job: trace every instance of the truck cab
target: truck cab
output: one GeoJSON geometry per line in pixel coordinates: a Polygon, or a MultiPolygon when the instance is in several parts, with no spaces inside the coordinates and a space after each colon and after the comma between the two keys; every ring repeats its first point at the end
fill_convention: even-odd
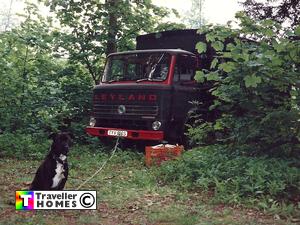
{"type": "MultiPolygon", "coordinates": [[[[172,31],[170,32],[161,32],[159,38],[155,34],[145,35],[137,39],[137,46],[138,50],[110,54],[107,59],[103,76],[100,84],[95,87],[93,92],[93,110],[90,122],[90,126],[86,128],[86,132],[93,136],[106,137],[113,137],[120,136],[128,139],[137,140],[167,141],[173,143],[181,143],[183,139],[185,123],[187,121],[189,112],[193,107],[192,101],[209,102],[210,98],[207,93],[194,79],[196,69],[199,69],[199,56],[194,52],[176,48],[168,49],[164,48],[156,49],[148,49],[153,45],[159,47],[155,43],[163,44],[162,37],[164,38],[164,42],[168,42],[168,36],[172,36],[175,41],[183,37],[178,38],[178,33],[172,31]]],[[[186,34],[190,34],[195,40],[192,48],[195,49],[196,42],[199,38],[194,30],[187,30],[186,34]]],[[[175,46],[179,47],[175,42],[175,46]]]]}

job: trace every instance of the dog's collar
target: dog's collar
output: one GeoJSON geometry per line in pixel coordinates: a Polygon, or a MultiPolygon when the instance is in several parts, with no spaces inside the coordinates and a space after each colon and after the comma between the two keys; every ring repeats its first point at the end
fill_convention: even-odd
{"type": "Polygon", "coordinates": [[[65,155],[61,154],[60,156],[54,155],[53,154],[53,159],[57,161],[62,164],[64,164],[66,160],[67,157],[65,155]],[[62,159],[63,157],[61,156],[64,156],[64,159],[62,159]]]}

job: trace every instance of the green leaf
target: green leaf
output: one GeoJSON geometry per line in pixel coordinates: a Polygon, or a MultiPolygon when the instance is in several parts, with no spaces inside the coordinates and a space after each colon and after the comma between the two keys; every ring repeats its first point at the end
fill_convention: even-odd
{"type": "Polygon", "coordinates": [[[223,70],[224,72],[228,73],[234,70],[235,68],[235,64],[232,62],[225,62],[227,63],[223,63],[219,65],[219,69],[223,70]]]}
{"type": "Polygon", "coordinates": [[[269,29],[265,29],[264,32],[266,36],[271,37],[275,34],[274,33],[272,29],[268,28],[269,29]]]}
{"type": "Polygon", "coordinates": [[[286,44],[284,43],[280,43],[274,42],[273,45],[274,49],[278,52],[283,52],[286,48],[286,44]]]}
{"type": "Polygon", "coordinates": [[[232,53],[230,52],[224,52],[223,55],[224,58],[232,58],[232,53]]]}
{"type": "Polygon", "coordinates": [[[250,75],[252,76],[247,76],[244,78],[245,84],[247,88],[251,87],[255,87],[253,88],[257,87],[257,84],[261,83],[262,79],[261,81],[261,78],[254,75],[250,75]]]}
{"type": "Polygon", "coordinates": [[[217,130],[222,130],[223,128],[222,123],[221,122],[217,120],[215,124],[214,125],[214,129],[217,130]]]}
{"type": "Polygon", "coordinates": [[[242,57],[245,61],[249,61],[250,57],[251,56],[247,53],[243,53],[242,56],[242,57]]]}
{"type": "Polygon", "coordinates": [[[206,40],[209,42],[211,42],[215,41],[215,36],[212,34],[208,33],[206,36],[206,40]]]}
{"type": "Polygon", "coordinates": [[[267,26],[273,26],[274,25],[274,21],[270,19],[267,19],[262,21],[262,25],[267,26]]]}
{"type": "Polygon", "coordinates": [[[295,35],[300,36],[300,25],[296,27],[295,30],[295,35]]]}
{"type": "Polygon", "coordinates": [[[218,59],[216,58],[214,58],[211,64],[210,68],[213,69],[215,68],[218,62],[218,59]]]}
{"type": "Polygon", "coordinates": [[[195,78],[196,81],[200,83],[203,83],[205,80],[205,75],[203,71],[196,71],[195,78]]]}
{"type": "Polygon", "coordinates": [[[207,48],[207,45],[206,44],[202,42],[198,42],[196,45],[196,48],[198,52],[198,53],[202,54],[200,53],[206,52],[207,48]]]}
{"type": "Polygon", "coordinates": [[[219,76],[217,72],[209,72],[211,73],[207,74],[207,80],[210,81],[216,81],[220,80],[219,76]]]}
{"type": "Polygon", "coordinates": [[[224,44],[222,42],[218,41],[212,43],[212,47],[217,51],[223,51],[224,47],[224,44]]]}
{"type": "Polygon", "coordinates": [[[230,43],[226,45],[226,50],[230,51],[234,49],[235,47],[235,45],[231,43],[230,43]]]}

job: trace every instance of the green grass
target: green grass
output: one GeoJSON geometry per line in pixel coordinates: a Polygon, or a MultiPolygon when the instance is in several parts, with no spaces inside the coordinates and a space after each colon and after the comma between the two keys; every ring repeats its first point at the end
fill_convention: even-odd
{"type": "MultiPolygon", "coordinates": [[[[156,169],[149,169],[144,166],[143,154],[130,151],[118,151],[112,161],[108,163],[104,170],[81,189],[97,190],[98,200],[97,210],[91,211],[66,211],[14,211],[14,191],[26,188],[31,181],[40,162],[39,160],[24,160],[9,158],[0,158],[0,224],[49,224],[53,225],[60,224],[171,224],[265,224],[291,224],[288,219],[277,218],[261,211],[211,203],[208,196],[190,191],[184,190],[173,184],[165,185],[158,182],[156,169]]],[[[69,178],[65,190],[74,190],[86,179],[98,169],[109,156],[109,154],[83,146],[74,146],[68,159],[70,169],[69,178]]]]}

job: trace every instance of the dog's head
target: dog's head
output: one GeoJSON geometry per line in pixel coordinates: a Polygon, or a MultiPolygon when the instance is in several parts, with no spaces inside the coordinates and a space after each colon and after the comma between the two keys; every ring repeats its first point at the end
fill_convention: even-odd
{"type": "Polygon", "coordinates": [[[62,133],[54,133],[49,136],[53,141],[52,145],[51,146],[51,153],[56,155],[59,156],[61,155],[59,154],[67,155],[69,151],[70,146],[73,135],[69,134],[71,133],[64,132],[60,132],[62,133]]]}

